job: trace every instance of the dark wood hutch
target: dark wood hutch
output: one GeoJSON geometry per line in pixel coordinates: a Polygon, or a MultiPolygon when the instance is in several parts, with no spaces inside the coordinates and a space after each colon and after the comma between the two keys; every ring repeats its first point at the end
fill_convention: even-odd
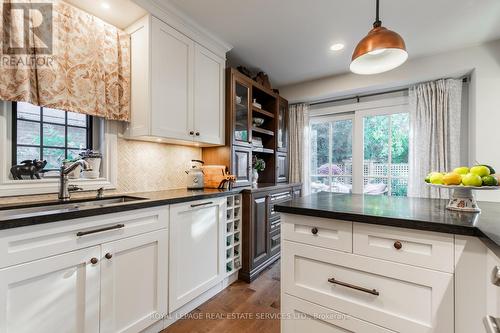
{"type": "Polygon", "coordinates": [[[301,184],[289,184],[288,179],[288,102],[273,91],[263,86],[232,68],[227,68],[226,73],[226,147],[203,148],[203,160],[208,164],[226,165],[236,177],[235,187],[241,187],[243,196],[242,267],[239,274],[240,279],[250,282],[268,266],[280,257],[280,217],[274,210],[274,204],[288,200],[301,194],[301,184]],[[259,173],[258,185],[252,187],[252,156],[262,158],[266,164],[266,169],[259,173]],[[256,125],[256,117],[264,120],[261,125],[256,125]]]}

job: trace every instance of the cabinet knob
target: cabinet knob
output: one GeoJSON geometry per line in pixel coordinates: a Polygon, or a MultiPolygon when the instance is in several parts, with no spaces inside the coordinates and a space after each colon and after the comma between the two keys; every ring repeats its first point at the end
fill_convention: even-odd
{"type": "Polygon", "coordinates": [[[200,132],[196,132],[195,134],[196,136],[200,136],[200,132]]]}
{"type": "Polygon", "coordinates": [[[394,245],[394,249],[395,247],[398,251],[399,250],[402,248],[402,243],[399,241],[395,241],[394,245]]]}
{"type": "Polygon", "coordinates": [[[94,258],[91,258],[90,262],[92,262],[90,263],[94,265],[97,264],[99,260],[97,258],[93,257],[94,258]]]}
{"type": "Polygon", "coordinates": [[[318,231],[318,228],[317,227],[313,227],[311,230],[311,231],[313,235],[317,235],[318,231]]]}
{"type": "Polygon", "coordinates": [[[194,135],[194,131],[190,131],[189,133],[190,135],[194,135]]]}
{"type": "Polygon", "coordinates": [[[114,256],[110,253],[106,253],[105,256],[105,258],[109,260],[110,259],[114,256]]]}

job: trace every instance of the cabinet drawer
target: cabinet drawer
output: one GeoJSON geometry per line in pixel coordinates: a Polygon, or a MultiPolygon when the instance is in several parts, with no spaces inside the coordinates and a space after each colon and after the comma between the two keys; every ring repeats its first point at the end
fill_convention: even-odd
{"type": "Polygon", "coordinates": [[[282,286],[284,292],[331,309],[342,309],[343,313],[395,331],[409,333],[452,333],[454,328],[453,279],[452,274],[429,270],[410,266],[301,244],[285,241],[282,245],[282,286]]]}
{"type": "Polygon", "coordinates": [[[164,206],[120,213],[110,214],[24,227],[4,230],[0,231],[0,268],[9,266],[87,247],[168,227],[168,206],[164,206]],[[81,232],[85,233],[79,236],[81,232]]]}
{"type": "Polygon", "coordinates": [[[353,223],[353,252],[362,255],[433,269],[451,273],[454,271],[454,239],[453,235],[425,231],[413,230],[391,227],[358,223],[353,223]]]}
{"type": "Polygon", "coordinates": [[[343,333],[347,332],[366,333],[394,333],[394,332],[373,324],[352,317],[336,311],[325,308],[316,304],[305,301],[295,297],[285,294],[282,300],[282,311],[283,315],[282,326],[282,333],[302,333],[306,332],[319,333],[343,333]]]}
{"type": "Polygon", "coordinates": [[[278,253],[280,252],[281,246],[280,228],[278,228],[276,229],[270,233],[270,242],[271,256],[273,256],[278,253]]]}
{"type": "Polygon", "coordinates": [[[297,242],[348,252],[352,252],[352,222],[343,221],[319,218],[314,218],[290,214],[282,214],[281,220],[282,222],[282,230],[284,239],[297,242]]]}
{"type": "Polygon", "coordinates": [[[270,196],[270,203],[274,204],[290,200],[291,198],[292,200],[292,193],[291,189],[287,189],[279,192],[272,193],[270,196]]]}

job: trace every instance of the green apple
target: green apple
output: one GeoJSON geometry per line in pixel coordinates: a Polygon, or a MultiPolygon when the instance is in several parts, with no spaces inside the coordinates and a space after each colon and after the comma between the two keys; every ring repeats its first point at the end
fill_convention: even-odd
{"type": "Polygon", "coordinates": [[[482,178],[483,185],[486,186],[498,186],[498,181],[496,177],[489,175],[491,176],[486,176],[482,178]]]}
{"type": "Polygon", "coordinates": [[[441,173],[440,173],[434,172],[436,173],[431,173],[429,179],[431,184],[440,184],[440,185],[444,184],[444,175],[441,173]]]}
{"type": "Polygon", "coordinates": [[[470,169],[470,173],[477,175],[480,177],[490,176],[490,170],[488,167],[481,165],[476,165],[470,169]]]}
{"type": "Polygon", "coordinates": [[[465,175],[465,174],[469,173],[469,168],[467,167],[462,167],[464,166],[456,168],[453,171],[453,172],[461,175],[465,175]]]}
{"type": "Polygon", "coordinates": [[[482,186],[482,178],[478,175],[471,172],[467,174],[462,177],[462,183],[466,186],[473,186],[478,187],[482,186]]]}

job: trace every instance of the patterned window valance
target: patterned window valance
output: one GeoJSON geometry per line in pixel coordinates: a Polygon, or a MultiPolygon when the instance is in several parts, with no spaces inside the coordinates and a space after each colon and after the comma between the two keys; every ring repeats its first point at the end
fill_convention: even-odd
{"type": "Polygon", "coordinates": [[[0,99],[8,101],[23,101],[37,105],[116,120],[128,121],[130,117],[130,36],[122,31],[83,11],[61,1],[21,0],[3,0],[1,30],[2,43],[0,65],[0,99]]]}

